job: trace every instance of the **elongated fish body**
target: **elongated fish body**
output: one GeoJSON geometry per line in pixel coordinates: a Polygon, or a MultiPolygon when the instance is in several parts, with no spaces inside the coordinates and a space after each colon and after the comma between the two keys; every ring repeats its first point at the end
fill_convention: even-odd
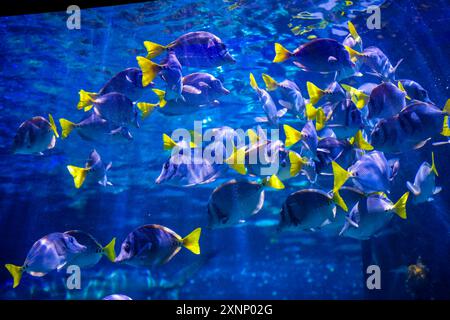
{"type": "Polygon", "coordinates": [[[418,83],[412,80],[402,79],[400,80],[399,80],[402,84],[407,94],[412,100],[416,100],[428,103],[433,104],[429,97],[427,90],[426,90],[418,83]]]}
{"type": "Polygon", "coordinates": [[[406,105],[406,93],[402,91],[393,84],[389,82],[384,82],[376,87],[371,91],[370,98],[368,104],[368,119],[379,118],[387,118],[395,115],[399,113],[406,105]]]}
{"type": "Polygon", "coordinates": [[[78,243],[74,237],[63,233],[51,233],[36,241],[30,250],[25,260],[23,267],[25,272],[38,277],[43,276],[51,271],[63,268],[68,263],[77,255],[85,251],[86,247],[78,243]]]}
{"type": "Polygon", "coordinates": [[[124,127],[116,127],[106,120],[94,113],[92,113],[86,118],[80,122],[76,124],[74,124],[74,128],[80,137],[87,141],[110,142],[112,138],[116,138],[120,141],[128,141],[132,139],[132,136],[128,129],[124,127]]]}
{"type": "Polygon", "coordinates": [[[202,31],[190,32],[181,36],[167,46],[170,49],[174,50],[178,59],[183,66],[204,68],[215,67],[231,63],[235,63],[235,61],[228,51],[225,45],[220,38],[211,33],[202,31]]]}
{"type": "Polygon", "coordinates": [[[336,206],[333,201],[331,196],[323,191],[314,189],[304,189],[290,194],[284,203],[280,214],[281,216],[279,227],[281,230],[288,229],[315,230],[334,220],[336,215],[336,206]]]}
{"type": "Polygon", "coordinates": [[[381,77],[386,80],[394,80],[395,76],[395,72],[401,60],[397,64],[396,66],[393,66],[388,58],[379,48],[371,46],[364,49],[362,53],[361,59],[365,65],[366,65],[370,68],[377,74],[381,77]]]}
{"type": "Polygon", "coordinates": [[[208,226],[212,228],[218,228],[232,226],[249,218],[260,211],[264,203],[264,189],[262,184],[255,182],[244,180],[231,180],[221,185],[214,190],[210,197],[208,204],[208,226]]]}
{"type": "Polygon", "coordinates": [[[138,228],[131,232],[123,242],[121,246],[121,250],[119,255],[116,259],[116,263],[122,263],[138,267],[149,267],[161,265],[166,263],[182,248],[182,238],[173,231],[168,228],[158,225],[152,224],[138,227],[138,228]]]}
{"type": "Polygon", "coordinates": [[[377,194],[373,194],[364,199],[361,200],[354,206],[349,215],[350,220],[357,225],[357,227],[351,226],[349,222],[347,221],[341,234],[347,237],[363,240],[369,239],[381,231],[389,222],[393,216],[393,208],[394,204],[385,196],[377,194]]]}
{"type": "Polygon", "coordinates": [[[48,149],[54,148],[56,141],[56,137],[49,121],[40,116],[36,116],[22,123],[19,127],[13,141],[13,153],[20,154],[39,154],[48,149]]]}
{"type": "Polygon", "coordinates": [[[326,123],[326,127],[332,129],[337,138],[344,139],[354,137],[358,130],[364,129],[363,117],[361,113],[356,106],[352,101],[349,99],[337,104],[334,108],[330,119],[326,123]]]}
{"type": "Polygon", "coordinates": [[[142,84],[142,71],[138,68],[128,68],[113,76],[101,89],[98,94],[103,95],[109,93],[116,92],[121,93],[126,96],[132,101],[138,101],[142,96],[144,92],[142,84]]]}
{"type": "Polygon", "coordinates": [[[182,80],[182,67],[175,54],[174,50],[169,50],[166,58],[161,66],[161,70],[159,73],[161,77],[166,83],[165,100],[176,100],[182,97],[182,91],[183,87],[182,80]]]}
{"type": "Polygon", "coordinates": [[[304,118],[305,108],[305,102],[300,89],[295,82],[288,80],[284,80],[276,85],[280,90],[281,94],[281,98],[279,101],[281,105],[287,109],[289,113],[302,119],[304,118]]]}
{"type": "Polygon", "coordinates": [[[417,172],[413,184],[408,181],[407,186],[414,196],[413,201],[414,204],[422,203],[433,200],[433,196],[441,191],[441,187],[437,187],[435,181],[436,174],[433,171],[432,167],[428,162],[424,162],[420,167],[417,172]]]}
{"type": "Polygon", "coordinates": [[[71,260],[71,264],[77,265],[81,268],[90,268],[94,266],[99,262],[102,257],[102,251],[103,249],[99,242],[90,234],[83,231],[77,230],[72,230],[63,233],[70,236],[75,238],[77,242],[86,247],[86,249],[81,253],[77,255],[71,260]]]}
{"type": "Polygon", "coordinates": [[[90,154],[87,162],[86,163],[86,168],[89,168],[89,173],[93,178],[96,182],[97,180],[99,184],[103,186],[109,185],[111,184],[108,180],[107,176],[107,172],[110,168],[111,167],[111,163],[105,164],[96,150],[92,150],[90,154]]]}
{"type": "Polygon", "coordinates": [[[338,163],[344,167],[348,167],[352,163],[353,159],[352,151],[352,147],[347,140],[340,140],[333,137],[326,137],[318,141],[317,161],[315,161],[315,166],[318,173],[323,172],[331,167],[332,160],[338,163]]]}
{"type": "Polygon", "coordinates": [[[132,122],[137,124],[137,113],[135,109],[131,100],[124,95],[116,92],[112,92],[99,97],[94,100],[94,112],[99,116],[108,121],[113,125],[120,126],[126,126],[132,122]]]}

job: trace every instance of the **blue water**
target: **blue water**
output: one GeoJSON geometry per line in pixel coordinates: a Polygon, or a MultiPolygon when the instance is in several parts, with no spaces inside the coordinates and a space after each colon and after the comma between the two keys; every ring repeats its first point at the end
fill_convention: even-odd
{"type": "MultiPolygon", "coordinates": [[[[62,12],[0,18],[0,154],[0,264],[11,263],[20,265],[34,242],[46,234],[79,228],[92,234],[104,245],[117,236],[118,244],[137,226],[153,223],[164,225],[184,236],[197,227],[207,225],[207,199],[214,188],[236,175],[231,174],[213,183],[186,188],[154,184],[168,155],[162,151],[161,135],[177,128],[193,129],[193,120],[202,120],[206,129],[225,125],[235,128],[255,126],[254,117],[264,114],[248,82],[248,74],[253,71],[261,85],[260,74],[267,73],[276,79],[295,80],[306,97],[306,80],[323,87],[332,80],[332,76],[304,72],[289,63],[272,64],[274,42],[280,42],[293,49],[311,35],[344,40],[347,21],[353,20],[365,44],[379,46],[394,63],[404,57],[396,77],[416,80],[425,87],[434,103],[441,108],[449,97],[450,75],[449,9],[447,1],[388,1],[382,5],[382,29],[369,31],[364,24],[368,14],[363,11],[369,4],[379,5],[382,1],[354,1],[348,6],[336,1],[216,1],[161,1],[81,10],[81,30],[67,30],[66,25],[67,14],[62,12]],[[184,33],[199,30],[208,31],[220,36],[238,63],[206,70],[223,81],[232,94],[220,99],[222,105],[185,116],[168,117],[156,112],[133,131],[134,139],[131,143],[97,145],[83,140],[75,134],[64,140],[59,139],[54,149],[46,151],[44,156],[11,154],[10,149],[17,127],[31,116],[52,114],[55,118],[82,119],[82,112],[76,110],[79,90],[96,91],[116,73],[128,67],[136,67],[136,56],[146,54],[142,42],[148,40],[165,45],[184,33]],[[112,161],[113,167],[107,175],[114,186],[105,188],[90,182],[77,191],[66,168],[68,164],[82,165],[94,146],[106,162],[112,161]],[[306,21],[292,17],[303,11],[322,14],[326,27],[297,36],[290,30],[306,21]]],[[[319,232],[275,233],[281,206],[288,195],[298,189],[292,184],[282,191],[266,191],[266,201],[261,212],[241,226],[217,230],[203,229],[201,241],[202,254],[196,257],[184,249],[166,265],[148,270],[113,264],[104,259],[92,269],[82,271],[82,290],[67,290],[65,286],[66,272],[53,272],[42,278],[24,275],[19,287],[12,290],[12,280],[4,267],[0,272],[0,299],[99,299],[109,294],[122,293],[136,299],[281,299],[450,298],[450,274],[448,264],[450,260],[450,181],[447,177],[450,145],[434,147],[439,175],[436,183],[444,188],[433,202],[408,207],[408,220],[397,220],[397,233],[367,241],[334,236],[319,232]],[[401,268],[416,263],[419,255],[429,270],[424,288],[413,294],[405,288],[406,272],[401,268]],[[378,263],[383,271],[382,290],[367,291],[365,265],[378,263]]],[[[400,155],[401,170],[392,188],[392,198],[396,199],[405,192],[405,181],[413,179],[419,165],[430,158],[431,146],[400,155]]],[[[155,102],[156,98],[149,89],[142,100],[155,102]]],[[[183,68],[184,75],[199,70],[194,68],[183,68]]],[[[162,87],[163,83],[158,79],[155,87],[162,87]]]]}

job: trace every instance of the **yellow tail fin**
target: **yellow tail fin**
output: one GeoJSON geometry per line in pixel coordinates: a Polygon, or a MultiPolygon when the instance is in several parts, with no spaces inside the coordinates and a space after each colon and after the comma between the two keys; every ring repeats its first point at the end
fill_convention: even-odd
{"type": "Polygon", "coordinates": [[[77,103],[77,108],[78,110],[85,109],[85,111],[88,111],[91,107],[92,109],[92,105],[97,96],[97,93],[89,92],[82,90],[80,90],[79,93],[80,98],[78,104],[77,103]]]}
{"type": "Polygon", "coordinates": [[[449,98],[446,102],[445,107],[444,105],[443,111],[448,114],[450,114],[450,100],[449,98]]]}
{"type": "Polygon", "coordinates": [[[374,147],[369,143],[365,140],[362,134],[361,130],[357,130],[359,131],[355,134],[355,136],[350,139],[350,143],[358,148],[362,150],[370,151],[374,149],[374,147]]]}
{"type": "Polygon", "coordinates": [[[152,89],[153,92],[158,96],[159,102],[159,107],[161,108],[165,106],[167,102],[165,99],[165,91],[158,89],[152,89]]]}
{"type": "Polygon", "coordinates": [[[364,56],[364,54],[355,50],[354,49],[347,46],[344,46],[345,48],[348,52],[353,62],[356,58],[357,59],[362,56],[364,56]]]}
{"type": "Polygon", "coordinates": [[[13,278],[13,288],[15,288],[19,285],[23,272],[23,267],[14,265],[12,264],[6,264],[5,266],[6,268],[10,273],[13,278]]]}
{"type": "Polygon", "coordinates": [[[361,38],[357,32],[355,27],[352,22],[349,21],[348,24],[348,28],[351,35],[355,41],[355,42],[360,43],[361,43],[361,38]]]}
{"type": "Polygon", "coordinates": [[[262,74],[262,77],[268,91],[273,91],[277,89],[278,84],[273,78],[266,74],[262,74]]]}
{"type": "Polygon", "coordinates": [[[152,59],[158,56],[167,49],[167,46],[165,46],[155,43],[148,41],[144,41],[144,45],[148,53],[146,58],[148,59],[152,59]]]}
{"type": "Polygon", "coordinates": [[[405,219],[407,218],[406,208],[406,204],[409,196],[409,192],[406,192],[395,204],[394,203],[393,210],[400,218],[405,219]]]}
{"type": "Polygon", "coordinates": [[[116,238],[114,238],[104,247],[103,248],[103,254],[112,262],[114,262],[116,258],[115,247],[116,238]]]}
{"type": "Polygon", "coordinates": [[[399,90],[405,93],[405,98],[409,100],[411,100],[411,97],[409,97],[406,90],[403,85],[399,80],[398,82],[398,86],[399,90]]]}
{"type": "Polygon", "coordinates": [[[302,133],[294,128],[288,125],[283,125],[283,128],[285,132],[286,137],[285,144],[286,147],[289,147],[296,144],[296,143],[302,139],[302,133]]]}
{"type": "Polygon", "coordinates": [[[245,166],[245,146],[238,149],[237,150],[234,146],[234,150],[231,156],[225,160],[225,164],[226,163],[233,169],[240,174],[244,175],[248,172],[245,166]]]}
{"type": "Polygon", "coordinates": [[[142,102],[138,102],[140,103],[137,103],[137,107],[142,113],[142,119],[146,119],[153,111],[156,106],[158,106],[158,104],[142,102]]]}
{"type": "Polygon", "coordinates": [[[163,149],[166,150],[171,150],[177,145],[175,141],[168,136],[168,135],[164,133],[163,136],[163,149]]]}
{"type": "Polygon", "coordinates": [[[75,127],[75,123],[72,122],[63,118],[59,119],[59,121],[62,130],[62,139],[64,139],[68,137],[71,132],[74,128],[75,127]]]}
{"type": "Polygon", "coordinates": [[[300,155],[295,152],[291,151],[290,153],[289,151],[290,171],[290,176],[293,177],[297,175],[301,170],[303,166],[303,165],[307,163],[307,159],[302,158],[300,155]]]}
{"type": "Polygon", "coordinates": [[[55,138],[59,138],[59,136],[55,122],[53,117],[50,113],[48,116],[49,117],[49,121],[51,128],[54,133],[54,135],[57,137],[55,138]]]}
{"type": "Polygon", "coordinates": [[[316,122],[315,127],[317,132],[318,131],[322,130],[325,127],[326,119],[327,121],[326,116],[324,111],[321,106],[320,108],[317,109],[316,116],[316,122]]]}
{"type": "Polygon", "coordinates": [[[432,161],[431,170],[436,174],[434,175],[439,176],[435,165],[435,161],[434,152],[432,152],[432,161]]]}
{"type": "Polygon", "coordinates": [[[201,233],[201,228],[197,228],[184,238],[182,240],[183,246],[195,254],[200,254],[200,250],[199,241],[201,233]]]}
{"type": "Polygon", "coordinates": [[[345,84],[341,84],[341,85],[350,95],[352,100],[355,104],[359,110],[363,109],[368,102],[370,97],[363,92],[357,89],[345,84]]]}
{"type": "Polygon", "coordinates": [[[250,80],[250,84],[253,89],[256,90],[258,89],[258,86],[254,76],[251,72],[249,76],[250,80]]]}
{"type": "Polygon", "coordinates": [[[316,119],[317,111],[318,109],[313,106],[312,103],[307,103],[305,106],[306,118],[309,120],[314,120],[316,119]]]}
{"type": "Polygon", "coordinates": [[[291,57],[292,53],[286,49],[280,44],[279,43],[275,43],[275,52],[276,54],[273,60],[274,63],[279,63],[285,61],[291,57]]]}
{"type": "Polygon", "coordinates": [[[448,125],[448,116],[445,116],[444,119],[443,124],[443,128],[441,132],[441,135],[448,137],[450,137],[450,129],[448,125]]]}
{"type": "Polygon", "coordinates": [[[348,208],[342,197],[340,195],[338,191],[337,190],[334,194],[333,192],[333,201],[346,212],[348,211],[348,208]]]}
{"type": "Polygon", "coordinates": [[[333,192],[334,194],[338,192],[338,191],[345,183],[351,175],[347,170],[343,169],[340,165],[333,161],[332,162],[332,167],[334,178],[334,183],[333,192]]]}
{"type": "Polygon", "coordinates": [[[311,82],[308,81],[307,84],[307,89],[310,100],[309,100],[312,105],[314,105],[325,95],[325,91],[321,89],[315,85],[311,82]]]}
{"type": "Polygon", "coordinates": [[[90,169],[78,167],[70,165],[68,165],[67,168],[69,172],[72,176],[74,181],[74,184],[77,189],[81,187],[84,182],[85,179],[88,171],[90,169]]]}
{"type": "Polygon", "coordinates": [[[251,129],[248,129],[247,132],[248,138],[249,136],[250,144],[253,145],[258,142],[259,138],[255,131],[251,129]]]}
{"type": "Polygon", "coordinates": [[[142,72],[142,85],[145,87],[151,83],[155,78],[160,71],[161,70],[161,66],[139,55],[136,59],[142,72]]]}
{"type": "Polygon", "coordinates": [[[272,176],[263,180],[263,185],[269,187],[279,190],[284,189],[285,187],[283,183],[276,175],[272,175],[272,176]]]}

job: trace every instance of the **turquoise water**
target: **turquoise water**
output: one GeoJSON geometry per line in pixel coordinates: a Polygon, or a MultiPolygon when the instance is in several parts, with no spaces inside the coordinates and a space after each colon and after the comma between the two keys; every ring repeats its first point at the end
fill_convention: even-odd
{"type": "MultiPolygon", "coordinates": [[[[207,201],[214,188],[237,175],[231,172],[213,183],[186,188],[154,184],[168,155],[162,148],[161,136],[178,128],[193,129],[193,120],[201,120],[205,129],[225,125],[234,128],[256,127],[255,117],[265,115],[248,81],[249,72],[253,72],[262,87],[261,73],[266,73],[277,79],[290,79],[296,81],[306,98],[306,80],[324,87],[333,80],[333,75],[304,72],[290,63],[273,64],[274,42],[280,42],[292,50],[310,36],[329,37],[342,41],[347,34],[347,21],[353,21],[365,44],[379,46],[394,63],[404,57],[396,77],[416,80],[427,89],[431,99],[437,106],[443,106],[449,95],[448,5],[443,0],[424,5],[414,1],[387,1],[382,7],[382,29],[369,31],[364,24],[369,14],[362,11],[370,4],[380,5],[382,1],[354,1],[349,5],[332,1],[243,1],[161,1],[81,10],[81,30],[67,30],[66,25],[67,14],[62,12],[0,18],[0,90],[2,98],[0,105],[0,209],[0,263],[20,264],[35,241],[49,233],[77,229],[91,233],[104,245],[117,236],[116,252],[129,232],[141,225],[154,223],[166,226],[183,236],[197,227],[207,225],[207,201]],[[156,111],[137,128],[130,128],[135,139],[128,143],[98,144],[84,140],[75,134],[64,140],[58,139],[55,148],[44,152],[44,156],[10,154],[14,134],[21,123],[32,116],[52,114],[55,119],[64,118],[77,122],[83,118],[83,112],[76,109],[79,89],[96,92],[116,73],[128,67],[137,67],[136,55],[146,55],[143,40],[167,44],[185,33],[199,30],[212,32],[222,39],[238,63],[204,70],[219,78],[232,94],[220,98],[221,106],[182,116],[168,117],[156,111]],[[107,177],[114,186],[102,188],[93,181],[76,190],[66,168],[69,164],[81,166],[94,147],[106,162],[113,162],[107,177]],[[322,14],[312,24],[322,27],[303,34],[295,34],[310,22],[294,17],[301,12],[322,14]]],[[[113,293],[125,294],[135,299],[344,299],[383,298],[448,298],[449,270],[449,184],[445,174],[448,145],[433,148],[440,174],[438,184],[444,188],[434,202],[408,207],[408,220],[398,221],[396,233],[364,241],[317,232],[276,233],[280,209],[287,195],[299,189],[293,180],[281,191],[267,190],[263,209],[243,225],[225,229],[211,230],[204,228],[200,242],[202,255],[196,256],[183,249],[169,264],[148,270],[113,264],[104,259],[92,269],[82,271],[81,290],[67,290],[65,286],[66,272],[53,272],[41,278],[24,275],[19,288],[11,289],[12,281],[5,268],[0,273],[0,299],[98,299],[113,293]],[[420,256],[429,270],[426,287],[413,294],[405,288],[406,273],[402,268],[415,263],[420,256]],[[382,266],[384,280],[382,290],[369,292],[365,285],[365,266],[374,263],[382,266]]],[[[396,199],[406,191],[405,181],[413,179],[419,164],[430,159],[431,144],[421,149],[400,156],[401,169],[392,190],[392,198],[396,199]]],[[[141,101],[157,102],[157,97],[148,88],[141,101]]],[[[183,68],[183,75],[202,70],[197,68],[183,68]]],[[[162,80],[156,79],[155,87],[164,88],[162,80]]],[[[295,123],[296,119],[287,117],[282,123],[295,123]]]]}

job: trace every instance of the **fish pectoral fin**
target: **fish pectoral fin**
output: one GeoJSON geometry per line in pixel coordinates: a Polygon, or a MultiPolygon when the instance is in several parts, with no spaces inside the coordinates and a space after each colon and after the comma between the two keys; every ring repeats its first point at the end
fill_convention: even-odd
{"type": "Polygon", "coordinates": [[[188,93],[198,95],[202,93],[202,91],[201,90],[194,87],[195,86],[187,85],[183,85],[183,91],[184,91],[188,93]]]}
{"type": "Polygon", "coordinates": [[[67,264],[67,261],[57,266],[56,270],[58,271],[56,272],[60,272],[67,264]]]}
{"type": "Polygon", "coordinates": [[[203,88],[208,88],[208,89],[212,87],[208,84],[202,81],[198,83],[199,86],[203,88]]]}
{"type": "Polygon", "coordinates": [[[284,108],[277,111],[277,116],[278,118],[282,118],[286,113],[287,112],[287,108],[284,108]]]}
{"type": "Polygon", "coordinates": [[[416,186],[410,182],[408,181],[406,183],[407,187],[414,195],[415,196],[416,196],[420,195],[421,192],[420,187],[416,186]]]}
{"type": "Polygon", "coordinates": [[[334,63],[338,61],[336,57],[332,56],[329,56],[328,59],[329,64],[330,63],[334,63]]]}
{"type": "Polygon", "coordinates": [[[257,122],[263,123],[267,123],[269,121],[267,117],[256,117],[253,119],[257,122]]]}
{"type": "Polygon", "coordinates": [[[433,192],[434,196],[435,195],[441,192],[442,191],[442,187],[438,186],[436,186],[433,192]]]}
{"type": "Polygon", "coordinates": [[[290,109],[292,109],[293,105],[290,103],[286,101],[282,100],[278,100],[279,104],[285,108],[290,109]]]}

